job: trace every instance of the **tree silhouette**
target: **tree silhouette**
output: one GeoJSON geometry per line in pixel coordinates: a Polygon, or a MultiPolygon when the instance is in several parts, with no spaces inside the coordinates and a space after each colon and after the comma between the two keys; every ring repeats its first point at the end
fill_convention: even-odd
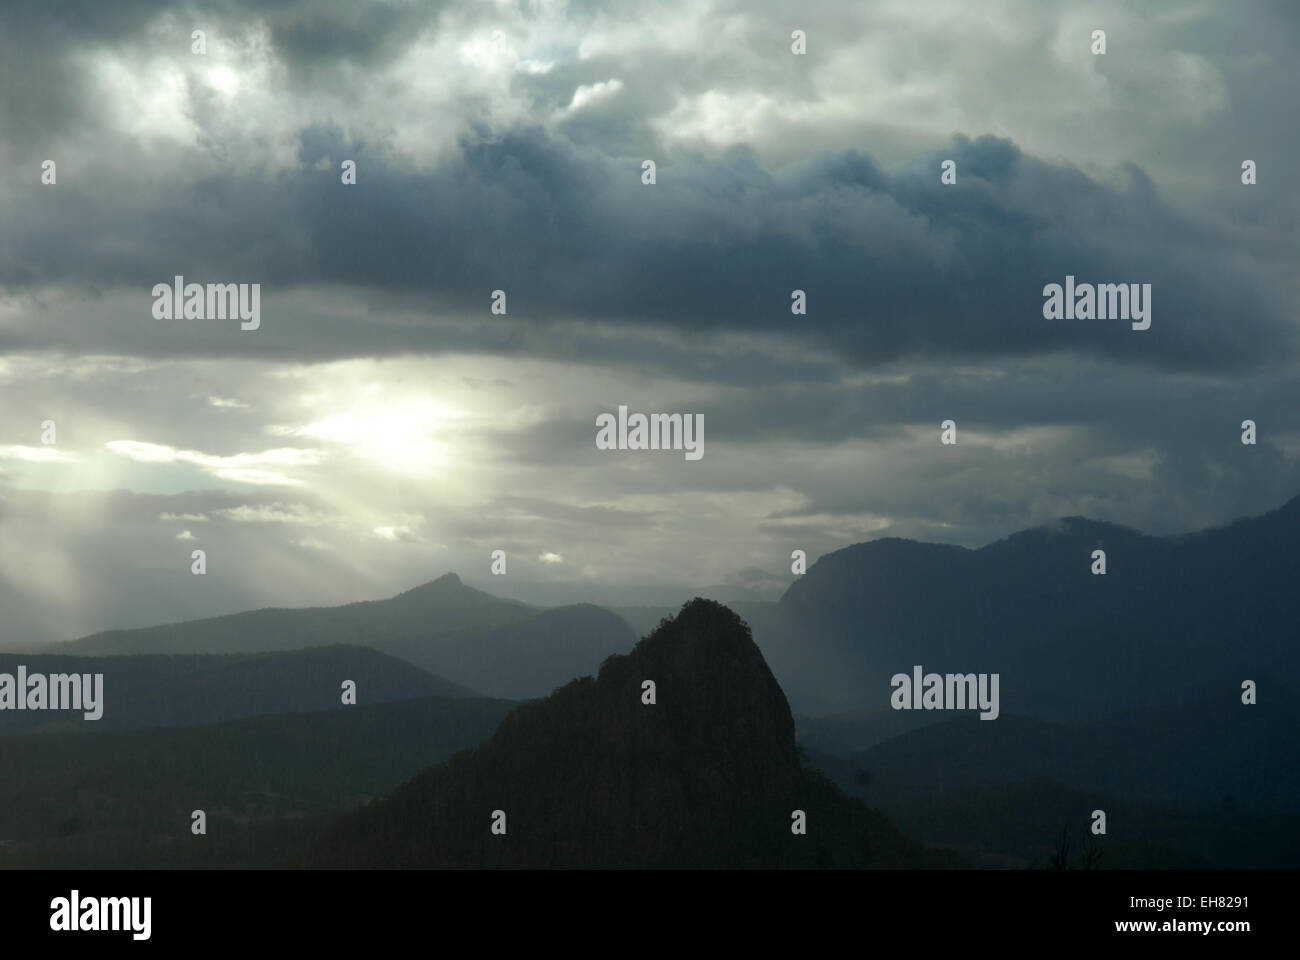
{"type": "Polygon", "coordinates": [[[1068,869],[1068,860],[1070,845],[1068,822],[1063,828],[1060,840],[1055,851],[1048,861],[1049,869],[1060,870],[1068,869]]]}
{"type": "Polygon", "coordinates": [[[1048,859],[1048,869],[1061,870],[1073,869],[1090,870],[1100,869],[1103,852],[1095,836],[1085,831],[1082,855],[1072,864],[1070,858],[1071,843],[1069,822],[1064,826],[1055,851],[1048,859]]]}

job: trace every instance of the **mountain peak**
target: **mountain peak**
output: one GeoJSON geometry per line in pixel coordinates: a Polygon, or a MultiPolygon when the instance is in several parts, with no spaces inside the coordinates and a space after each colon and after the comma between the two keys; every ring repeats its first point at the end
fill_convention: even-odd
{"type": "Polygon", "coordinates": [[[673,701],[682,719],[699,728],[702,736],[709,739],[719,732],[729,736],[740,731],[724,729],[734,726],[765,727],[763,738],[767,744],[783,744],[793,758],[793,720],[785,695],[776,681],[744,621],[724,604],[697,597],[686,603],[675,618],[665,621],[624,656],[611,656],[602,664],[598,680],[601,685],[611,684],[623,689],[628,682],[638,689],[644,680],[653,679],[673,701]]]}
{"type": "Polygon", "coordinates": [[[445,593],[454,591],[465,586],[457,574],[453,572],[449,572],[439,577],[396,595],[393,599],[408,597],[419,597],[431,594],[445,593]]]}
{"type": "Polygon", "coordinates": [[[543,699],[522,703],[485,744],[411,780],[386,800],[345,817],[322,854],[328,858],[396,865],[607,866],[727,863],[735,852],[758,846],[780,862],[803,849],[786,843],[790,810],[806,802],[807,793],[796,799],[801,776],[792,716],[785,698],[743,620],[722,604],[696,597],[626,654],[608,656],[596,677],[580,677],[543,699]],[[491,842],[485,817],[494,808],[508,812],[510,843],[491,842]]]}
{"type": "Polygon", "coordinates": [[[1293,517],[1300,516],[1300,495],[1297,495],[1284,503],[1271,513],[1278,517],[1293,517]]]}

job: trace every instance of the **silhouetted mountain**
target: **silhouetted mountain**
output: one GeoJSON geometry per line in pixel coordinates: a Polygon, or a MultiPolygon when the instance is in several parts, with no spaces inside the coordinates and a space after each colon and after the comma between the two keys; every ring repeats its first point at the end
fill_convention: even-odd
{"type": "Polygon", "coordinates": [[[139,629],[105,631],[68,643],[65,652],[93,654],[182,653],[217,653],[280,650],[343,644],[369,646],[379,643],[498,626],[536,614],[536,609],[515,601],[503,600],[462,584],[457,574],[453,573],[385,600],[357,602],[341,606],[294,609],[274,608],[139,629]]]}
{"type": "Polygon", "coordinates": [[[484,630],[466,631],[432,638],[412,638],[381,644],[379,648],[433,672],[448,675],[489,696],[521,699],[544,695],[577,676],[592,673],[609,654],[628,651],[638,639],[628,624],[620,617],[599,607],[584,604],[541,611],[527,618],[484,630]]]}
{"type": "Polygon", "coordinates": [[[999,673],[1003,711],[1060,719],[1092,719],[1143,705],[1174,704],[1247,679],[1294,676],[1300,666],[1300,601],[1292,580],[1300,565],[1300,502],[1300,498],[1271,513],[1220,529],[1174,538],[1150,537],[1113,525],[1072,518],[1019,533],[977,550],[889,538],[857,545],[823,556],[788,591],[770,615],[754,619],[755,636],[801,714],[888,708],[893,674],[910,672],[914,664],[936,673],[999,673]],[[1095,549],[1106,551],[1106,575],[1091,573],[1095,549]]]}
{"type": "Polygon", "coordinates": [[[272,865],[283,862],[303,832],[317,828],[307,818],[335,814],[391,790],[417,771],[487,737],[515,704],[508,701],[471,698],[426,697],[312,713],[254,717],[206,726],[83,735],[67,734],[0,739],[0,866],[47,866],[272,865]],[[191,812],[204,809],[209,833],[201,838],[190,834],[191,812]]]}
{"type": "Polygon", "coordinates": [[[59,648],[60,652],[95,653],[207,653],[295,649],[343,642],[383,650],[483,693],[520,698],[542,696],[577,675],[593,671],[608,654],[627,651],[637,638],[625,621],[603,609],[586,604],[542,610],[466,587],[454,573],[386,600],[355,603],[337,607],[296,609],[275,608],[143,629],[110,631],[86,637],[59,648]]]}
{"type": "Polygon", "coordinates": [[[922,850],[901,836],[882,815],[846,797],[821,775],[800,766],[788,703],[741,620],[723,605],[697,599],[626,654],[608,657],[596,677],[578,678],[547,698],[518,706],[488,741],[409,781],[390,796],[345,817],[311,860],[325,865],[596,866],[919,865],[929,861],[922,850]],[[808,835],[792,834],[792,810],[807,814],[808,835]],[[491,832],[495,810],[505,814],[506,835],[491,832]],[[643,682],[654,681],[657,703],[643,703],[643,682]]]}
{"type": "Polygon", "coordinates": [[[27,667],[27,674],[103,674],[102,717],[87,721],[80,710],[0,710],[0,737],[63,730],[80,733],[211,723],[240,717],[346,708],[342,701],[342,682],[349,679],[356,684],[357,705],[433,695],[457,697],[475,694],[388,654],[359,647],[331,647],[257,654],[87,657],[83,656],[0,654],[0,673],[15,674],[19,664],[27,667]]]}

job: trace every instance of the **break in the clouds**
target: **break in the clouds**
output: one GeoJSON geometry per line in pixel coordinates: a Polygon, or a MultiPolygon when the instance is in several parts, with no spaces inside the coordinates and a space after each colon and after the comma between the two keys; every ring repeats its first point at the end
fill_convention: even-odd
{"type": "Polygon", "coordinates": [[[761,582],[778,590],[793,547],[815,554],[880,535],[978,543],[1071,513],[1168,533],[1271,508],[1300,491],[1296,353],[1300,200],[1293,184],[1296,11],[1291,5],[964,3],[375,3],[47,4],[18,0],[0,9],[0,164],[0,580],[17,634],[51,636],[273,603],[337,602],[392,593],[452,568],[473,579],[504,548],[513,577],[573,585],[761,582]],[[595,415],[624,403],[637,410],[697,410],[709,421],[708,455],[697,462],[598,451],[593,442],[595,415]],[[197,283],[260,283],[261,328],[241,332],[238,320],[154,320],[151,289],[178,276],[197,283]],[[1108,320],[1044,320],[1043,287],[1064,280],[1152,285],[1151,329],[1108,320]],[[187,575],[192,547],[207,550],[211,575],[187,575]],[[939,446],[938,425],[956,419],[959,447],[939,446]],[[1259,445],[1240,445],[1240,422],[1258,421],[1259,445]],[[1107,30],[1107,54],[1089,52],[1091,30],[1107,30]],[[790,53],[793,29],[807,32],[807,55],[790,53]],[[495,289],[509,296],[506,316],[489,312],[495,289]],[[1258,184],[1240,183],[1244,159],[1257,163],[1258,184]],[[806,291],[807,315],[790,312],[794,289],[806,291]],[[57,162],[57,184],[40,183],[43,161],[57,162]],[[356,161],[356,185],[341,183],[342,161],[356,161]],[[191,53],[192,30],[205,30],[207,53],[191,53]],[[641,182],[643,160],[656,161],[655,185],[641,182]],[[940,183],[943,161],[955,162],[956,184],[940,183]]]}

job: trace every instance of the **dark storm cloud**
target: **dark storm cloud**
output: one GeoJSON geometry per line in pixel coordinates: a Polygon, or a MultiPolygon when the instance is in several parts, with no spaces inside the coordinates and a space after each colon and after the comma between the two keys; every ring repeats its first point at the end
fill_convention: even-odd
{"type": "Polygon", "coordinates": [[[395,2],[363,5],[346,0],[246,0],[210,0],[200,4],[176,3],[165,0],[116,0],[112,3],[84,0],[50,3],[39,0],[8,0],[0,6],[0,61],[5,67],[5,91],[0,97],[0,128],[8,150],[32,150],[74,127],[97,128],[102,102],[95,78],[80,68],[74,58],[90,50],[119,47],[140,39],[150,28],[160,32],[153,38],[158,49],[169,46],[188,51],[192,29],[203,29],[213,45],[222,40],[224,25],[234,34],[252,22],[265,23],[276,51],[289,68],[289,83],[304,85],[323,80],[323,72],[344,63],[365,67],[386,61],[412,40],[414,29],[431,21],[445,4],[395,2]]]}
{"type": "MultiPolygon", "coordinates": [[[[1128,163],[1119,183],[1025,153],[1010,139],[959,136],[892,174],[875,161],[870,141],[852,150],[806,151],[803,162],[775,170],[748,147],[714,150],[662,142],[662,120],[678,98],[749,90],[816,99],[812,71],[792,71],[785,49],[787,11],[718,5],[658,43],[627,46],[627,38],[578,57],[575,44],[620,26],[613,7],[576,4],[548,69],[514,74],[506,85],[530,110],[503,128],[488,121],[488,89],[455,90],[464,127],[457,150],[427,170],[347,112],[348,92],[405,82],[384,73],[423,36],[465,43],[496,24],[512,44],[541,21],[540,13],[432,3],[222,3],[6,4],[0,22],[9,82],[0,98],[4,156],[34,165],[61,133],[76,132],[54,190],[28,176],[1,195],[14,209],[0,233],[0,283],[12,294],[67,291],[128,295],[78,317],[41,313],[44,300],[20,302],[20,316],[0,333],[0,350],[99,350],[141,355],[238,355],[309,359],[418,351],[545,355],[663,369],[702,379],[727,379],[726,365],[694,356],[691,343],[645,347],[640,331],[662,328],[695,337],[705,354],[711,332],[760,332],[868,366],[901,359],[1031,356],[1068,349],[1140,366],[1180,370],[1243,370],[1294,358],[1295,233],[1281,229],[1296,201],[1283,176],[1267,176],[1247,192],[1229,175],[1204,209],[1166,200],[1142,167],[1128,163]],[[337,122],[282,120],[297,140],[299,169],[269,173],[253,139],[224,143],[211,98],[189,75],[185,109],[198,127],[200,148],[160,149],[106,124],[101,114],[111,103],[79,55],[102,49],[140,58],[187,50],[191,26],[244,46],[253,24],[264,27],[277,67],[273,86],[299,100],[320,89],[340,91],[337,122]],[[261,282],[267,315],[262,331],[242,336],[206,323],[152,320],[149,289],[178,274],[199,282],[261,282]],[[1135,333],[1122,321],[1044,321],[1041,289],[1071,273],[1082,282],[1151,283],[1152,329],[1135,333]],[[349,311],[318,311],[276,297],[325,287],[352,296],[349,311]],[[620,337],[550,336],[560,321],[616,324],[620,337]],[[576,88],[616,78],[617,94],[565,112],[576,88]],[[510,319],[488,320],[488,294],[499,287],[510,296],[510,319]],[[188,172],[202,150],[223,160],[205,175],[188,172]],[[358,185],[338,183],[342,158],[358,161],[358,185]],[[790,291],[807,291],[809,316],[790,315],[790,291]],[[656,186],[639,182],[644,157],[660,162],[656,186]],[[939,184],[939,163],[957,162],[958,185],[939,184]],[[694,35],[725,29],[731,43],[710,45],[694,35]]],[[[1238,50],[1196,19],[1168,30],[1192,51],[1217,51],[1238,84],[1273,103],[1284,65],[1239,77],[1238,50]]],[[[848,49],[882,14],[811,10],[825,57],[848,49]]],[[[1248,98],[1223,121],[1246,150],[1260,145],[1248,132],[1266,121],[1248,98]]],[[[1261,25],[1288,17],[1284,8],[1261,6],[1241,49],[1274,49],[1261,25]]],[[[1035,48],[1050,44],[1057,22],[1033,9],[1035,48]]],[[[416,130],[445,117],[399,116],[394,121],[416,130]]],[[[930,28],[899,35],[910,45],[936,42],[930,28]]]]}
{"type": "Polygon", "coordinates": [[[57,198],[35,186],[25,204],[36,215],[10,231],[3,278],[12,289],[34,282],[132,287],[141,291],[138,313],[108,313],[85,324],[12,333],[12,345],[130,344],[138,352],[228,351],[326,355],[456,349],[509,350],[516,335],[498,323],[467,331],[440,327],[438,315],[487,316],[490,290],[505,289],[516,324],[589,318],[702,332],[745,331],[784,335],[868,365],[904,357],[1026,355],[1071,349],[1136,364],[1185,369],[1237,369],[1294,354],[1294,335],[1283,247],[1271,261],[1237,253],[1230,228],[1168,207],[1142,171],[1130,169],[1128,184],[1117,188],[1024,155],[1007,140],[957,138],[950,148],[898,175],[885,174],[865,153],[849,152],[819,159],[787,174],[768,175],[746,150],[661,167],[657,186],[642,186],[637,164],[585,156],[536,128],[466,144],[458,160],[425,175],[390,166],[381,156],[319,128],[303,132],[302,159],[356,157],[360,185],[344,189],[334,168],[267,181],[228,174],[175,197],[133,194],[129,185],[107,200],[101,183],[59,185],[57,198]],[[177,273],[195,281],[261,281],[265,296],[300,285],[333,284],[429,304],[424,321],[399,326],[375,317],[270,316],[256,336],[229,336],[196,323],[152,321],[148,289],[177,273]],[[1044,320],[1042,287],[1069,274],[1080,282],[1152,284],[1152,329],[1137,333],[1123,320],[1044,320]],[[937,182],[940,159],[956,160],[960,180],[954,188],[937,182]],[[793,289],[807,291],[809,316],[790,315],[793,289]]]}
{"type": "MultiPolygon", "coordinates": [[[[1164,535],[1187,532],[1272,510],[1300,493],[1300,462],[1286,446],[1300,434],[1300,383],[1293,377],[1239,381],[1165,377],[1154,383],[1121,370],[1060,359],[1009,364],[1002,377],[948,378],[918,373],[908,383],[841,391],[840,406],[852,412],[821,433],[809,408],[772,403],[744,422],[731,410],[731,423],[763,423],[791,440],[802,433],[812,445],[878,443],[882,452],[856,482],[846,482],[842,463],[811,454],[797,481],[808,502],[767,518],[788,524],[802,517],[840,516],[867,509],[891,520],[877,535],[899,535],[979,546],[1010,532],[1071,513],[1164,535]],[[939,446],[940,420],[952,417],[958,425],[958,446],[939,446]],[[1242,421],[1256,422],[1258,443],[1242,445],[1242,421]],[[900,440],[900,424],[918,430],[924,442],[908,444],[900,440]],[[925,497],[899,477],[925,477],[925,497]]],[[[714,451],[725,449],[724,413],[713,418],[714,451]]],[[[761,433],[742,428],[748,443],[762,443],[761,433]]]]}

